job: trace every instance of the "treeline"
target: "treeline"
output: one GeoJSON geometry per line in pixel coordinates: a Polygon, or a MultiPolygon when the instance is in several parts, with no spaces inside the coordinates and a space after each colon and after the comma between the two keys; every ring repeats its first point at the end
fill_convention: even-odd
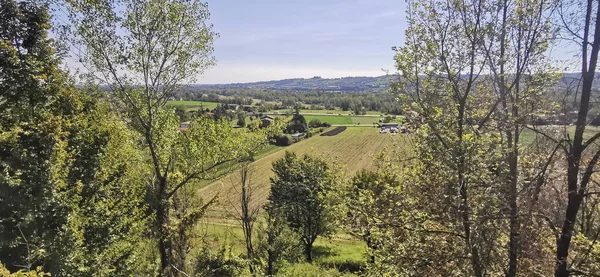
{"type": "Polygon", "coordinates": [[[258,99],[267,102],[277,102],[282,104],[273,104],[275,109],[286,109],[291,108],[300,103],[308,108],[315,109],[330,110],[338,108],[344,111],[366,110],[398,115],[401,114],[401,108],[396,96],[389,92],[370,93],[372,92],[361,93],[318,91],[283,91],[239,88],[225,89],[184,87],[177,94],[179,98],[200,101],[211,101],[224,103],[248,105],[252,103],[252,99],[258,99]],[[220,96],[227,96],[227,98],[219,97],[220,96]]]}

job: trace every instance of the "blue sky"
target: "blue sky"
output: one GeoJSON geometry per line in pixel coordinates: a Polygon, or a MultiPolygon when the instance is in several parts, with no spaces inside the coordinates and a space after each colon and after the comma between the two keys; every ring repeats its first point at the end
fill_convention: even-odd
{"type": "Polygon", "coordinates": [[[232,0],[208,0],[209,8],[214,29],[220,35],[215,42],[215,54],[217,65],[198,78],[197,83],[224,83],[272,80],[300,77],[306,78],[314,76],[331,77],[358,76],[377,76],[385,74],[384,69],[393,72],[393,52],[390,47],[402,44],[406,25],[404,10],[406,4],[401,0],[309,0],[301,1],[279,0],[258,0],[254,1],[232,0]]]}

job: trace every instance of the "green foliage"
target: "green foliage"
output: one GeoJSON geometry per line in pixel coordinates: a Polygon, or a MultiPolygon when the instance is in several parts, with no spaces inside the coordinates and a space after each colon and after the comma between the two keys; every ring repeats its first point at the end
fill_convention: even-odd
{"type": "Polygon", "coordinates": [[[216,250],[214,250],[207,246],[204,246],[196,259],[194,266],[194,276],[201,277],[205,276],[224,277],[231,277],[240,276],[245,266],[245,261],[241,258],[234,256],[223,247],[216,250]]]}
{"type": "Polygon", "coordinates": [[[246,114],[243,112],[238,112],[237,115],[238,120],[236,124],[241,127],[245,127],[246,125],[246,114]]]}
{"type": "Polygon", "coordinates": [[[279,211],[270,206],[265,206],[266,212],[265,222],[261,222],[257,229],[257,240],[255,252],[256,258],[259,266],[259,270],[268,276],[276,275],[281,268],[287,264],[297,262],[301,257],[302,251],[298,234],[292,231],[287,225],[283,214],[279,211]]]}
{"type": "Polygon", "coordinates": [[[308,263],[300,263],[298,264],[294,264],[283,268],[277,276],[294,277],[344,277],[357,276],[352,274],[346,273],[341,273],[334,269],[325,269],[321,268],[316,265],[308,263]]]}
{"type": "Polygon", "coordinates": [[[290,134],[297,133],[305,133],[308,129],[306,120],[304,116],[300,114],[296,113],[297,114],[294,114],[292,119],[288,124],[287,128],[286,129],[286,133],[290,134]]]}
{"type": "Polygon", "coordinates": [[[78,91],[58,68],[58,61],[46,35],[49,18],[44,5],[32,2],[1,1],[2,27],[0,45],[1,65],[0,104],[5,112],[0,118],[0,187],[0,202],[0,254],[11,270],[21,267],[43,266],[45,271],[55,276],[123,276],[131,273],[135,256],[135,247],[144,229],[144,187],[139,178],[143,171],[140,152],[133,145],[137,138],[121,120],[121,115],[115,113],[104,102],[90,95],[98,96],[95,91],[78,91]]]}
{"type": "Polygon", "coordinates": [[[143,154],[147,157],[144,164],[149,171],[144,180],[148,186],[146,199],[152,221],[149,234],[155,239],[160,257],[159,271],[162,276],[175,276],[186,263],[189,239],[189,231],[206,207],[190,201],[193,197],[181,195],[191,183],[216,177],[222,167],[236,162],[267,144],[266,138],[276,131],[277,125],[262,130],[232,129],[231,123],[222,118],[236,115],[226,111],[222,104],[215,108],[215,120],[203,116],[192,119],[188,131],[178,132],[179,121],[172,109],[166,107],[166,101],[176,93],[184,82],[189,82],[206,68],[214,63],[212,44],[215,34],[207,23],[209,16],[207,4],[197,0],[154,0],[148,1],[136,0],[102,1],[68,0],[69,18],[75,29],[73,41],[84,46],[86,52],[82,60],[90,70],[90,75],[110,87],[112,103],[126,115],[131,126],[140,136],[143,154]]]}
{"type": "Polygon", "coordinates": [[[353,177],[343,196],[346,214],[345,223],[346,227],[350,229],[350,234],[360,239],[365,241],[369,249],[370,260],[371,264],[375,262],[375,253],[381,245],[380,237],[381,233],[386,231],[389,223],[393,222],[395,217],[402,211],[396,209],[402,207],[396,204],[402,201],[404,197],[399,193],[400,186],[399,175],[388,165],[386,165],[377,172],[362,170],[353,177]]]}
{"type": "MultiPolygon", "coordinates": [[[[332,125],[328,122],[323,122],[318,118],[314,118],[310,120],[309,125],[310,128],[329,127],[332,125]]],[[[336,124],[338,124],[337,122],[336,124]]]]}
{"type": "Polygon", "coordinates": [[[0,262],[0,276],[7,277],[39,277],[52,276],[48,273],[43,272],[41,267],[39,267],[34,270],[20,270],[16,272],[11,273],[8,269],[5,268],[1,261],[0,262]]]}
{"type": "Polygon", "coordinates": [[[402,101],[408,126],[419,129],[413,140],[415,158],[410,168],[401,175],[403,199],[397,206],[400,211],[397,217],[387,220],[390,227],[383,235],[382,262],[374,264],[387,272],[408,275],[425,275],[431,272],[441,276],[534,275],[546,276],[547,272],[534,271],[520,264],[535,260],[534,264],[555,263],[545,258],[548,250],[544,237],[552,233],[548,228],[534,232],[543,221],[530,215],[538,212],[533,194],[524,193],[533,181],[545,174],[541,161],[548,153],[525,157],[518,143],[521,131],[526,128],[524,120],[546,105],[541,93],[554,83],[554,76],[545,56],[547,40],[554,36],[549,22],[552,5],[544,1],[501,1],[494,3],[432,0],[428,1],[409,1],[407,7],[406,44],[396,49],[396,65],[403,77],[391,86],[402,101]],[[538,34],[535,36],[521,36],[522,32],[538,34]],[[535,159],[536,167],[524,162],[535,159]]]}
{"type": "Polygon", "coordinates": [[[288,146],[292,144],[293,142],[289,135],[281,134],[283,135],[279,135],[275,136],[275,145],[280,146],[288,146]]]}
{"type": "Polygon", "coordinates": [[[318,236],[330,234],[335,226],[335,218],[330,196],[337,183],[335,176],[327,162],[322,158],[305,155],[298,158],[294,153],[286,152],[283,158],[273,163],[273,170],[276,176],[271,178],[271,192],[269,198],[270,209],[282,213],[291,229],[299,233],[301,240],[305,247],[307,261],[312,262],[312,245],[318,236]]]}
{"type": "Polygon", "coordinates": [[[315,118],[311,120],[310,119],[309,126],[310,128],[314,128],[321,127],[322,123],[319,119],[315,118]]]}

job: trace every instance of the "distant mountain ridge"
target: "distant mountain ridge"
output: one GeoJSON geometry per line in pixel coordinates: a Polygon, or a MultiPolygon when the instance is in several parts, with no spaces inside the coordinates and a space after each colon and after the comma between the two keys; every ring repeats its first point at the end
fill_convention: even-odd
{"type": "MultiPolygon", "coordinates": [[[[379,92],[387,90],[391,82],[400,78],[400,75],[394,74],[372,77],[353,77],[331,78],[322,78],[318,76],[310,78],[297,78],[278,80],[243,83],[221,84],[197,84],[190,87],[232,89],[232,88],[277,90],[288,91],[303,91],[320,90],[329,91],[352,92],[379,92]]],[[[559,85],[567,83],[579,77],[582,74],[576,73],[563,73],[562,79],[559,85]]],[[[600,87],[600,79],[597,78],[594,82],[594,87],[600,87]]]]}
{"type": "Polygon", "coordinates": [[[384,91],[388,89],[390,82],[399,78],[399,75],[385,75],[376,77],[353,77],[331,78],[322,78],[318,76],[311,78],[298,78],[279,80],[244,83],[223,84],[203,85],[196,84],[192,87],[217,88],[235,88],[258,89],[285,90],[315,90],[338,91],[358,92],[365,91],[384,91]]]}

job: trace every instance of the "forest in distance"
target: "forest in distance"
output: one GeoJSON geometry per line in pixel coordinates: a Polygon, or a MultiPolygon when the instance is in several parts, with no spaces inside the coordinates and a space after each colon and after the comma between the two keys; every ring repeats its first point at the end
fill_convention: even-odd
{"type": "Polygon", "coordinates": [[[217,63],[215,48],[219,36],[211,23],[210,4],[197,0],[0,0],[0,276],[158,276],[162,277],[215,276],[556,276],[600,276],[600,116],[597,65],[600,52],[600,0],[406,0],[404,44],[389,47],[396,73],[380,77],[314,78],[222,85],[190,85],[217,63]],[[556,47],[573,49],[568,74],[551,49],[556,47]],[[77,73],[66,59],[75,60],[87,70],[77,73]]]}

